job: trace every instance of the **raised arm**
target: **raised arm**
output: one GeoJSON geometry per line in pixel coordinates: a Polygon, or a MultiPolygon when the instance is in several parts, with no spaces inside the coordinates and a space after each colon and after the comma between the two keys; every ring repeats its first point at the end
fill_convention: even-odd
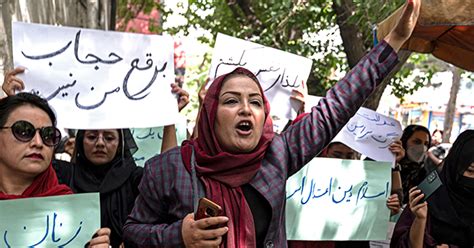
{"type": "Polygon", "coordinates": [[[391,194],[387,201],[387,206],[391,211],[391,215],[398,214],[400,212],[403,199],[403,192],[400,171],[400,167],[398,163],[402,160],[405,155],[405,150],[400,140],[396,140],[389,146],[389,150],[395,155],[395,162],[397,163],[394,169],[392,169],[392,173],[391,177],[392,179],[391,194]]]}
{"type": "MultiPolygon", "coordinates": [[[[174,147],[178,145],[177,141],[175,125],[173,124],[171,125],[164,126],[163,133],[163,137],[161,149],[161,153],[163,153],[174,147]]],[[[189,102],[189,95],[187,91],[186,91],[177,85],[179,84],[174,83],[172,84],[171,85],[172,89],[172,93],[176,94],[178,97],[178,108],[180,112],[184,107],[186,107],[189,102]]]]}
{"type": "Polygon", "coordinates": [[[376,87],[389,73],[398,61],[396,54],[390,45],[385,42],[381,42],[366,56],[341,80],[327,92],[326,97],[321,99],[317,105],[313,107],[310,113],[304,117],[298,122],[288,128],[286,132],[282,133],[282,141],[287,149],[288,153],[280,153],[280,156],[288,156],[288,158],[282,158],[281,161],[289,160],[289,165],[288,172],[290,176],[312,159],[326,146],[357,111],[363,103],[376,87]]]}
{"type": "Polygon", "coordinates": [[[391,240],[390,247],[393,248],[400,247],[398,248],[430,247],[436,247],[437,243],[430,234],[431,231],[429,226],[427,202],[420,203],[420,201],[424,196],[419,189],[415,187],[409,190],[409,204],[403,211],[395,227],[391,240]]]}
{"type": "MultiPolygon", "coordinates": [[[[406,4],[405,9],[397,25],[388,35],[384,40],[375,47],[341,80],[327,92],[326,97],[321,99],[317,105],[313,107],[311,113],[289,128],[282,136],[280,147],[285,147],[287,153],[279,154],[275,149],[276,156],[279,157],[279,161],[289,161],[288,176],[292,175],[313,158],[325,147],[356,112],[377,86],[391,71],[398,61],[396,52],[410,36],[415,26],[419,13],[420,0],[408,0],[406,4]]],[[[277,139],[275,143],[279,143],[277,139]]]]}
{"type": "Polygon", "coordinates": [[[413,214],[416,216],[411,226],[409,233],[409,239],[410,247],[416,248],[420,248],[424,247],[423,243],[427,219],[427,213],[428,209],[426,201],[422,203],[421,202],[424,196],[420,190],[415,187],[409,190],[409,204],[408,206],[413,214]]]}

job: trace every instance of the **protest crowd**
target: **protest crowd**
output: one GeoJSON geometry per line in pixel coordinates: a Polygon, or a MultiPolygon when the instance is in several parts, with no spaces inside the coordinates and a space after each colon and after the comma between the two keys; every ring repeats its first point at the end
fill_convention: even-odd
{"type": "MultiPolygon", "coordinates": [[[[189,102],[190,94],[199,96],[199,110],[194,130],[188,133],[185,141],[178,143],[174,124],[164,126],[161,135],[161,147],[150,147],[159,154],[148,159],[142,168],[133,156],[139,148],[132,129],[114,126],[68,129],[64,138],[58,127],[61,112],[57,117],[47,98],[27,90],[29,82],[21,77],[29,72],[27,67],[19,66],[6,73],[2,88],[7,97],[0,99],[0,201],[9,202],[48,197],[98,193],[98,225],[81,246],[90,247],[290,247],[376,247],[369,235],[340,239],[330,234],[332,228],[324,228],[323,238],[290,231],[294,216],[300,214],[300,208],[294,209],[289,200],[302,196],[300,207],[306,207],[325,196],[327,192],[319,194],[309,175],[303,177],[301,185],[290,196],[288,179],[308,167],[311,161],[339,161],[345,177],[351,177],[349,170],[344,174],[344,165],[373,165],[381,161],[377,153],[364,153],[337,136],[357,113],[365,101],[397,64],[399,51],[412,34],[420,14],[421,0],[407,0],[397,23],[391,32],[382,40],[313,106],[308,106],[304,93],[294,88],[288,101],[298,102],[301,107],[297,116],[278,132],[273,128],[270,101],[256,73],[242,65],[203,83],[198,92],[187,92],[179,82],[168,84],[166,90],[173,95],[179,113],[189,102]],[[311,181],[309,197],[305,201],[303,195],[307,181],[311,181]]],[[[365,228],[384,233],[389,247],[474,247],[474,130],[467,130],[461,133],[449,149],[440,146],[440,130],[433,132],[421,125],[409,125],[388,141],[383,149],[389,158],[383,180],[377,181],[384,191],[377,195],[362,186],[357,193],[357,201],[381,200],[377,208],[366,205],[364,219],[371,220],[377,215],[384,219],[385,226],[348,219],[354,227],[353,234],[365,228]],[[390,221],[394,226],[391,231],[386,224],[390,221]]],[[[354,191],[347,190],[339,201],[333,191],[332,203],[350,204],[354,191]]],[[[0,229],[5,247],[15,247],[6,230],[0,229]]],[[[59,242],[58,233],[53,225],[51,242],[59,242]]],[[[145,98],[143,91],[127,97],[135,100],[145,98]]],[[[326,223],[311,220],[313,228],[302,225],[302,229],[315,228],[326,223]]],[[[327,169],[319,164],[314,174],[321,174],[327,169]]],[[[110,106],[103,118],[118,111],[110,106]]],[[[329,197],[332,184],[343,181],[330,178],[329,197]]],[[[329,212],[328,219],[336,218],[337,211],[329,212]]],[[[132,63],[132,69],[143,70],[141,66],[132,63]]],[[[76,106],[85,106],[78,103],[79,93],[75,96],[76,106]]],[[[112,95],[112,91],[104,94],[104,100],[112,95]]],[[[380,129],[393,128],[386,123],[380,129]]],[[[120,117],[127,120],[127,113],[120,117]]]]}

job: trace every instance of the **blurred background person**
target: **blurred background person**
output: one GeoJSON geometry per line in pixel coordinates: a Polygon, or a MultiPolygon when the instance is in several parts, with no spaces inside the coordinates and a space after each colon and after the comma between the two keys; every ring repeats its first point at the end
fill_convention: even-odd
{"type": "Polygon", "coordinates": [[[448,153],[451,146],[451,144],[449,143],[442,143],[442,141],[443,131],[438,129],[437,129],[433,131],[432,136],[432,146],[428,149],[427,156],[425,160],[425,166],[427,169],[427,171],[431,171],[435,169],[439,172],[441,171],[442,167],[442,161],[446,156],[448,153]]]}
{"type": "Polygon", "coordinates": [[[431,145],[431,135],[429,131],[426,127],[419,125],[408,125],[403,131],[401,141],[406,154],[400,161],[401,168],[400,172],[401,176],[404,199],[403,200],[403,204],[408,203],[408,190],[417,185],[424,179],[427,174],[427,170],[424,166],[424,162],[426,157],[426,153],[431,145]]]}

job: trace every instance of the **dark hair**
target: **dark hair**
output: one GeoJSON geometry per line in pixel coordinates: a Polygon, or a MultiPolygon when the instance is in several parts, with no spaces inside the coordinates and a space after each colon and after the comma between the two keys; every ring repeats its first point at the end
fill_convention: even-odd
{"type": "Polygon", "coordinates": [[[40,109],[47,113],[53,125],[56,126],[56,117],[54,112],[49,105],[46,100],[36,95],[29,93],[18,93],[18,94],[6,97],[0,100],[0,126],[4,126],[8,118],[12,112],[16,109],[21,106],[28,105],[39,108],[40,109]]]}
{"type": "Polygon", "coordinates": [[[69,137],[75,137],[77,132],[77,130],[75,129],[68,129],[70,128],[66,129],[67,135],[69,137]]]}
{"type": "Polygon", "coordinates": [[[432,146],[431,145],[431,136],[430,132],[426,127],[419,125],[408,125],[403,131],[401,138],[402,145],[405,150],[407,149],[407,142],[408,140],[415,132],[420,131],[425,132],[428,136],[428,140],[429,142],[428,147],[432,146]]]}
{"type": "Polygon", "coordinates": [[[337,141],[333,142],[332,142],[325,148],[328,150],[335,145],[342,145],[340,144],[345,145],[344,143],[337,141]]]}

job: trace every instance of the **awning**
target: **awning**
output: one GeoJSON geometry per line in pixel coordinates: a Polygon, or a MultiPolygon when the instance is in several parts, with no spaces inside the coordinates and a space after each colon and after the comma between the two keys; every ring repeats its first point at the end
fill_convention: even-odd
{"type": "MultiPolygon", "coordinates": [[[[470,71],[474,71],[474,0],[423,0],[419,20],[410,39],[406,42],[402,48],[421,53],[431,53],[438,58],[459,67],[470,71]]],[[[378,25],[377,39],[381,40],[389,33],[396,24],[402,12],[404,5],[378,25]]]]}

